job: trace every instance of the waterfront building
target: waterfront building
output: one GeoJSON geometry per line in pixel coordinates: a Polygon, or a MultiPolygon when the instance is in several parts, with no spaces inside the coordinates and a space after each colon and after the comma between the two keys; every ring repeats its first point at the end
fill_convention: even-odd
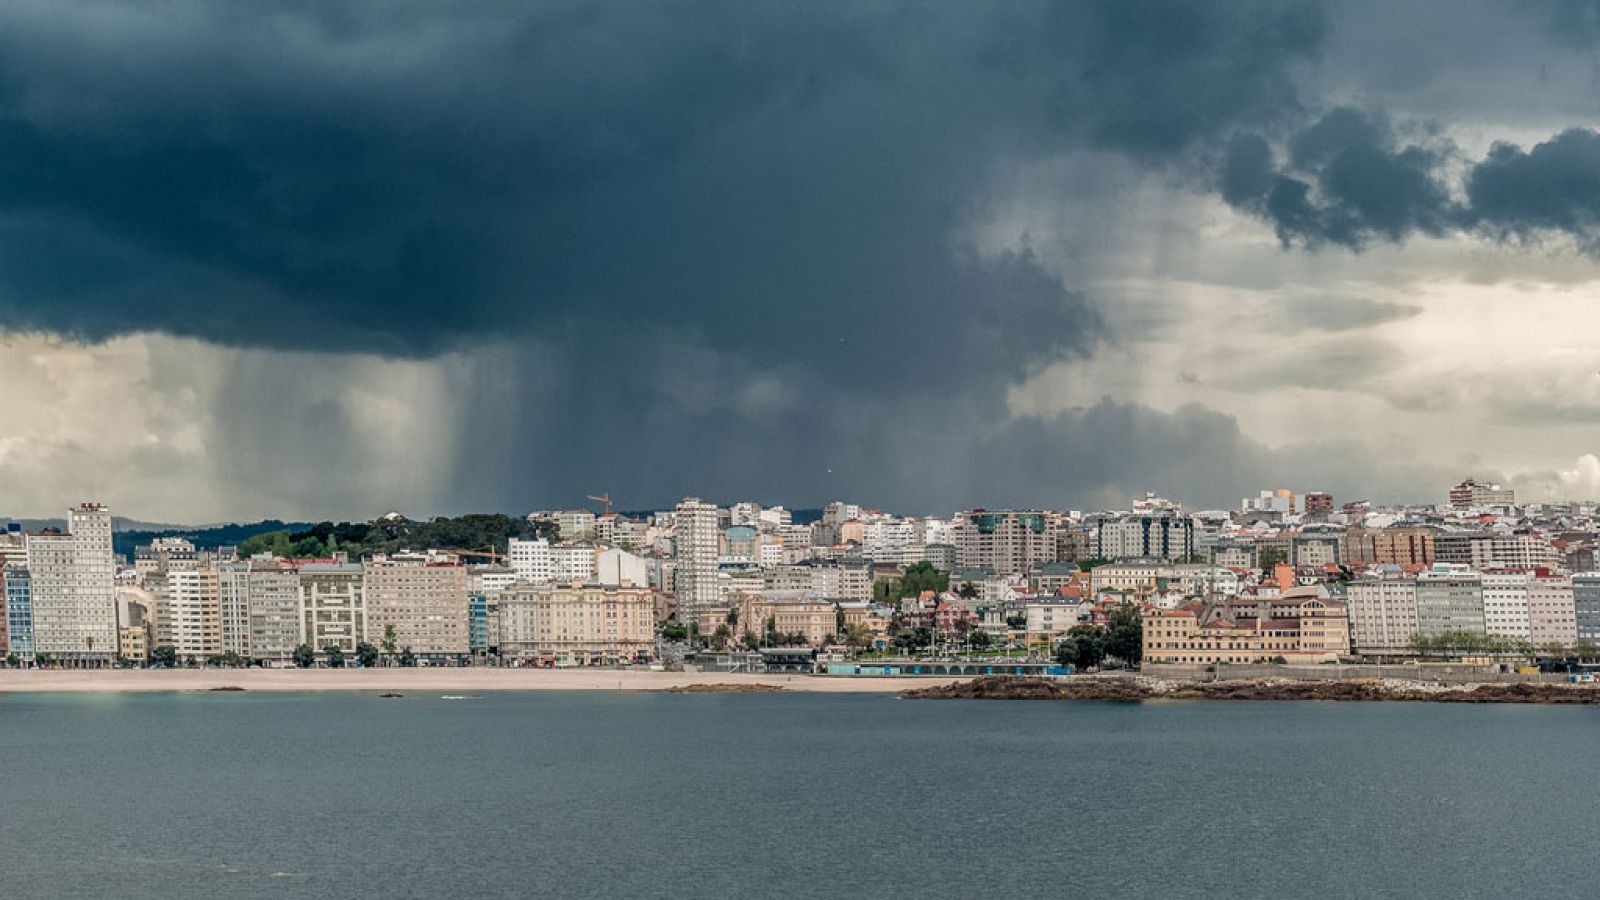
{"type": "Polygon", "coordinates": [[[1557,645],[1568,647],[1577,642],[1576,617],[1573,586],[1571,578],[1553,576],[1539,576],[1528,582],[1529,641],[1536,648],[1557,645]]]}
{"type": "Polygon", "coordinates": [[[519,584],[501,593],[499,600],[499,647],[501,656],[511,662],[529,661],[555,665],[597,665],[648,661],[654,654],[655,597],[650,589],[593,585],[558,585],[536,586],[519,584]]]}
{"type": "Polygon", "coordinates": [[[1343,638],[1348,620],[1343,603],[1308,594],[1283,605],[1278,615],[1230,618],[1228,606],[1196,600],[1171,610],[1146,608],[1143,612],[1143,653],[1146,663],[1216,664],[1221,663],[1253,663],[1280,660],[1296,664],[1312,664],[1337,661],[1348,649],[1347,639],[1343,638]]]}
{"type": "Polygon", "coordinates": [[[20,662],[27,663],[34,659],[34,637],[30,572],[23,564],[6,564],[0,574],[3,579],[7,633],[6,656],[15,655],[20,662]]]}
{"type": "Polygon", "coordinates": [[[116,585],[115,559],[113,554],[111,514],[104,505],[84,502],[69,510],[67,534],[27,534],[26,545],[30,578],[35,652],[71,666],[109,666],[117,653],[116,585]]]}
{"type": "Polygon", "coordinates": [[[223,653],[219,577],[216,569],[175,569],[151,581],[154,597],[154,624],[152,640],[154,647],[172,647],[181,659],[191,657],[198,660],[223,653]]]}
{"type": "Polygon", "coordinates": [[[1418,634],[1430,638],[1452,632],[1485,633],[1482,576],[1478,573],[1462,567],[1436,563],[1434,568],[1417,575],[1416,592],[1418,634]]]}
{"type": "Polygon", "coordinates": [[[1600,573],[1580,573],[1572,576],[1571,582],[1574,596],[1575,628],[1576,640],[1596,643],[1600,643],[1600,573]]]}
{"type": "Polygon", "coordinates": [[[285,666],[292,660],[294,649],[302,640],[301,602],[299,573],[293,566],[278,560],[255,560],[250,563],[248,579],[249,656],[268,665],[285,666]]]}
{"type": "Polygon", "coordinates": [[[234,654],[243,658],[252,657],[250,602],[250,564],[246,562],[222,562],[215,565],[219,600],[221,652],[234,654]]]}
{"type": "Polygon", "coordinates": [[[728,595],[723,608],[704,611],[697,620],[702,635],[712,635],[721,625],[730,625],[730,631],[735,638],[743,637],[751,641],[760,641],[765,634],[774,633],[786,636],[800,634],[811,647],[821,646],[839,631],[839,607],[833,602],[794,592],[784,594],[739,592],[728,595]]]}
{"type": "Polygon", "coordinates": [[[1490,571],[1482,573],[1482,584],[1484,628],[1486,634],[1513,638],[1528,639],[1530,635],[1529,587],[1530,575],[1525,571],[1490,571]]]}
{"type": "Polygon", "coordinates": [[[1417,583],[1403,575],[1397,566],[1386,566],[1372,577],[1359,579],[1349,584],[1346,595],[1350,621],[1351,641],[1355,653],[1373,655],[1400,655],[1409,653],[1418,632],[1417,583]]]}
{"type": "Polygon", "coordinates": [[[299,570],[300,620],[300,640],[319,653],[330,646],[337,647],[347,655],[354,652],[356,644],[367,640],[363,567],[359,563],[306,563],[299,570]]]}
{"type": "Polygon", "coordinates": [[[396,651],[409,647],[417,656],[448,656],[469,654],[467,569],[456,561],[435,561],[424,555],[405,554],[371,559],[363,563],[366,642],[379,646],[392,639],[396,651]]]}

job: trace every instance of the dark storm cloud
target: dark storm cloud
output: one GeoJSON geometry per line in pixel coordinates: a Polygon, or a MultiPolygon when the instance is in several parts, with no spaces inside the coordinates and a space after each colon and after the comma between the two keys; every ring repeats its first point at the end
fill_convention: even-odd
{"type": "Polygon", "coordinates": [[[532,327],[597,308],[635,323],[702,326],[710,340],[796,355],[816,354],[843,329],[877,340],[920,320],[923,337],[943,337],[977,305],[1005,320],[1008,297],[1041,322],[1019,334],[1024,354],[1083,346],[1092,323],[1082,301],[1055,287],[1055,309],[1015,292],[1020,258],[994,271],[948,244],[970,191],[996,155],[1090,145],[1161,159],[1234,126],[1267,122],[1296,103],[1285,70],[1316,47],[1321,20],[1307,4],[1031,3],[1004,6],[697,4],[689,8],[600,2],[494,6],[201,4],[154,8],[86,7],[58,16],[14,10],[0,26],[0,214],[13,238],[0,265],[6,323],[93,337],[145,327],[242,344],[429,354],[466,336],[532,327]]]}
{"type": "Polygon", "coordinates": [[[1452,225],[1455,215],[1448,189],[1436,172],[1445,157],[1442,149],[1402,141],[1387,121],[1371,113],[1338,107],[1289,139],[1289,163],[1279,171],[1265,140],[1255,135],[1239,135],[1230,143],[1223,166],[1220,187],[1225,200],[1237,208],[1260,214],[1273,224],[1282,243],[1315,247],[1330,243],[1358,250],[1374,240],[1400,241],[1417,232],[1438,236],[1452,225]]]}
{"type": "Polygon", "coordinates": [[[1544,234],[1570,234],[1590,255],[1600,255],[1600,133],[1573,128],[1526,151],[1512,144],[1499,144],[1468,174],[1465,185],[1474,225],[1501,240],[1536,240],[1544,234]]]}
{"type": "MultiPolygon", "coordinates": [[[[496,345],[493,367],[463,398],[465,444],[449,503],[483,507],[570,500],[605,484],[651,503],[691,490],[785,496],[802,503],[850,492],[921,510],[976,496],[974,470],[995,463],[1088,486],[1092,471],[1066,476],[1055,437],[1005,422],[1004,386],[1053,360],[1089,350],[1105,333],[1095,306],[1024,251],[986,256],[958,239],[991,167],[1088,149],[1163,168],[1244,129],[1267,129],[1302,110],[1295,74],[1316,55],[1326,28],[1313,2],[1093,2],[810,4],[564,2],[454,6],[405,3],[10,6],[0,21],[0,325],[92,338],[149,329],[236,345],[418,356],[496,345]]],[[[313,459],[360,459],[348,429],[305,423],[282,434],[244,427],[227,441],[230,478],[261,478],[313,459]]],[[[218,433],[268,405],[244,375],[223,385],[218,433]]],[[[1118,442],[1164,437],[1159,427],[1096,438],[1109,419],[1079,420],[1069,445],[1114,455],[1118,442]]],[[[1041,487],[1015,479],[991,484],[1019,503],[1041,487]]]]}
{"type": "Polygon", "coordinates": [[[1375,242],[1399,243],[1416,234],[1435,236],[1462,231],[1500,242],[1534,242],[1553,235],[1568,238],[1589,255],[1600,255],[1600,134],[1588,129],[1569,129],[1527,151],[1511,143],[1496,143],[1486,157],[1467,166],[1459,199],[1453,196],[1445,174],[1454,149],[1425,133],[1415,142],[1402,138],[1384,117],[1365,111],[1338,107],[1287,140],[1287,160],[1280,168],[1266,139],[1254,133],[1234,135],[1222,160],[1217,187],[1226,203],[1270,221],[1283,244],[1314,248],[1329,244],[1359,250],[1375,242]]]}

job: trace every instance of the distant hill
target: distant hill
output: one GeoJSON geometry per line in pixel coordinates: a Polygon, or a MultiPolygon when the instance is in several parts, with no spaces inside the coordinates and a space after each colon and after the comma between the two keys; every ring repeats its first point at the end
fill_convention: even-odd
{"type": "Polygon", "coordinates": [[[313,527],[311,523],[285,522],[278,520],[265,520],[252,523],[235,523],[194,527],[166,525],[157,525],[152,528],[113,531],[113,551],[126,556],[131,554],[135,546],[146,544],[159,537],[184,537],[201,549],[214,549],[220,546],[236,546],[254,535],[280,530],[299,531],[313,527]]]}

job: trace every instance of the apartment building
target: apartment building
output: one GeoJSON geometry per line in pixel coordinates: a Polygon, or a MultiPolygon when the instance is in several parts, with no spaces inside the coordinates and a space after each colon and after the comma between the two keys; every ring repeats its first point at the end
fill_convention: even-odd
{"type": "Polygon", "coordinates": [[[260,560],[250,562],[248,578],[249,656],[270,665],[288,665],[296,647],[302,640],[301,594],[299,573],[293,566],[278,560],[260,560]]]}
{"type": "Polygon", "coordinates": [[[1194,556],[1196,551],[1194,519],[1176,510],[1164,510],[1142,513],[1100,515],[1095,521],[1093,556],[1109,559],[1147,558],[1177,560],[1194,556]]]}
{"type": "Polygon", "coordinates": [[[367,640],[364,574],[362,565],[346,563],[307,563],[299,569],[300,640],[319,652],[332,645],[347,654],[353,653],[357,644],[367,640]]]}
{"type": "Polygon", "coordinates": [[[154,599],[153,647],[172,647],[180,658],[193,657],[198,660],[223,653],[219,577],[216,569],[183,569],[171,571],[150,582],[154,599]]]}
{"type": "Polygon", "coordinates": [[[1479,573],[1457,566],[1438,564],[1432,569],[1419,574],[1416,581],[1416,597],[1419,634],[1430,638],[1451,632],[1485,633],[1485,626],[1482,577],[1479,573]]]}
{"type": "Polygon", "coordinates": [[[1056,536],[1054,518],[1051,514],[1032,510],[989,510],[977,509],[963,512],[955,518],[954,536],[958,566],[963,568],[986,567],[1000,574],[1020,574],[1056,559],[1056,536]]]}
{"type": "Polygon", "coordinates": [[[721,534],[717,507],[690,496],[677,505],[674,520],[674,545],[676,564],[674,587],[680,619],[686,622],[696,621],[700,610],[715,608],[721,600],[717,566],[721,534]]]}
{"type": "Polygon", "coordinates": [[[1530,635],[1530,618],[1529,595],[1530,574],[1525,571],[1486,571],[1481,576],[1484,624],[1485,633],[1513,638],[1528,639],[1530,635]]]}
{"type": "Polygon", "coordinates": [[[26,540],[35,651],[68,665],[109,666],[116,656],[118,636],[111,515],[107,508],[97,503],[82,503],[68,511],[68,531],[64,534],[28,534],[26,540]]]}
{"type": "Polygon", "coordinates": [[[1574,612],[1576,640],[1600,643],[1600,573],[1580,573],[1572,576],[1571,582],[1574,596],[1574,612]]]}
{"type": "Polygon", "coordinates": [[[408,648],[420,656],[464,655],[470,652],[468,625],[468,576],[466,566],[457,562],[434,561],[423,555],[397,555],[390,557],[376,557],[363,563],[367,642],[378,646],[392,638],[395,649],[408,648]]]}
{"type": "Polygon", "coordinates": [[[1545,576],[1532,578],[1528,583],[1527,596],[1529,619],[1529,641],[1536,647],[1555,645],[1570,646],[1577,641],[1576,615],[1572,580],[1566,577],[1545,576]]]}
{"type": "Polygon", "coordinates": [[[7,643],[4,649],[7,656],[14,655],[23,663],[32,662],[35,652],[30,571],[21,564],[6,564],[0,572],[4,587],[5,615],[7,623],[7,643]]]}
{"type": "Polygon", "coordinates": [[[1398,568],[1394,567],[1378,576],[1356,580],[1348,585],[1346,597],[1349,613],[1352,646],[1356,653],[1368,655],[1401,655],[1408,652],[1419,629],[1416,581],[1402,576],[1398,568]]]}

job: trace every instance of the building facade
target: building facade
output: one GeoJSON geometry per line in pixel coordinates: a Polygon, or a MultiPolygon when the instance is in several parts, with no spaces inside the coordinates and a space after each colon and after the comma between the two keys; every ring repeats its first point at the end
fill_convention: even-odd
{"type": "Polygon", "coordinates": [[[714,608],[720,603],[721,593],[718,577],[718,560],[721,536],[717,507],[690,496],[677,505],[674,521],[674,548],[676,560],[674,587],[680,620],[687,623],[696,621],[701,610],[714,608]]]}
{"type": "Polygon", "coordinates": [[[499,646],[501,657],[514,663],[533,662],[561,666],[646,662],[654,656],[655,597],[651,589],[584,585],[527,586],[519,584],[499,594],[499,646]]]}
{"type": "Polygon", "coordinates": [[[445,656],[464,655],[470,652],[468,628],[468,577],[466,567],[458,562],[431,561],[425,556],[376,557],[363,563],[367,642],[381,647],[391,641],[396,651],[407,649],[420,656],[445,656]]]}
{"type": "Polygon", "coordinates": [[[298,583],[301,619],[300,640],[319,653],[329,647],[335,647],[347,654],[353,653],[357,644],[367,641],[363,566],[358,564],[338,563],[310,563],[300,567],[298,583]]]}

